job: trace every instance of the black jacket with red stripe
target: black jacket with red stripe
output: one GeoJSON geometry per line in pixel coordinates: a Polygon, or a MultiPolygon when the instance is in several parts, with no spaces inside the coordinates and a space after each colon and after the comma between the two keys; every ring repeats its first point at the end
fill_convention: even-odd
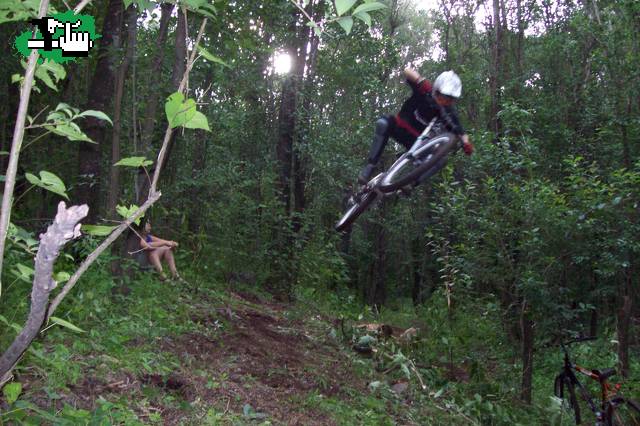
{"type": "Polygon", "coordinates": [[[432,84],[427,80],[423,80],[417,84],[407,80],[407,82],[411,88],[413,93],[403,104],[399,113],[394,117],[395,121],[395,130],[393,135],[395,139],[402,143],[412,143],[422,132],[434,117],[439,117],[444,124],[447,130],[459,136],[466,134],[458,118],[457,113],[452,106],[444,107],[438,105],[432,95],[432,84]]]}

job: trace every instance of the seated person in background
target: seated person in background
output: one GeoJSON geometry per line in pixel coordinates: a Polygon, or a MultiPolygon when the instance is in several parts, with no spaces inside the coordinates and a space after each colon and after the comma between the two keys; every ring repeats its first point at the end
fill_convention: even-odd
{"type": "Polygon", "coordinates": [[[176,269],[175,261],[172,250],[178,246],[178,243],[174,241],[170,241],[159,238],[150,234],[151,230],[151,224],[147,221],[144,225],[141,232],[140,245],[147,253],[148,258],[153,267],[157,270],[160,275],[160,280],[164,282],[167,278],[163,271],[161,260],[163,259],[167,262],[173,279],[182,280],[176,269]]]}

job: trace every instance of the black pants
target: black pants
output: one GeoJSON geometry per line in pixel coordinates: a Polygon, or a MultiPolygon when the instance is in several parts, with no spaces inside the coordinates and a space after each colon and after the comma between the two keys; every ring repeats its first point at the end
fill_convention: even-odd
{"type": "MultiPolygon", "coordinates": [[[[368,158],[368,162],[374,165],[378,163],[387,144],[390,137],[392,138],[409,150],[417,138],[404,129],[397,126],[396,125],[394,116],[386,115],[376,120],[374,135],[368,158]]],[[[440,171],[448,161],[444,158],[439,161],[429,170],[419,177],[415,183],[416,186],[440,171]]]]}
{"type": "Polygon", "coordinates": [[[368,162],[371,164],[377,164],[379,161],[390,137],[391,137],[406,148],[407,150],[411,148],[416,138],[405,130],[396,126],[395,119],[392,115],[386,115],[376,120],[374,135],[368,158],[368,162]]]}

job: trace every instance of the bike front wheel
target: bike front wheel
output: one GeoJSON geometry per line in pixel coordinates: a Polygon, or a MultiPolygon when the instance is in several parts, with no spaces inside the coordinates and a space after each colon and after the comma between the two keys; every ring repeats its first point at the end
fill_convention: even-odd
{"type": "Polygon", "coordinates": [[[561,374],[556,377],[554,384],[554,394],[563,401],[563,408],[572,413],[577,425],[581,424],[581,415],[575,391],[575,386],[569,378],[561,374]]]}
{"type": "Polygon", "coordinates": [[[334,227],[336,231],[340,232],[347,229],[369,206],[377,197],[377,193],[372,189],[359,196],[355,201],[346,211],[334,227]]]}
{"type": "Polygon", "coordinates": [[[456,147],[456,138],[453,134],[445,133],[425,142],[422,146],[415,148],[401,156],[389,169],[385,174],[379,185],[379,189],[384,193],[392,192],[416,181],[423,175],[427,173],[433,168],[442,166],[441,160],[451,152],[456,147]]]}
{"type": "Polygon", "coordinates": [[[605,414],[606,426],[640,426],[640,404],[633,400],[622,397],[614,397],[608,402],[605,414]]]}

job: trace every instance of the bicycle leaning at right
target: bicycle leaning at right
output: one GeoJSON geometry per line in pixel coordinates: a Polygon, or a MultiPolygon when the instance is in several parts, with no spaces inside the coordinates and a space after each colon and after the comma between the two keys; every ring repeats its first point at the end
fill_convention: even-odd
{"type": "Polygon", "coordinates": [[[640,426],[640,403],[619,394],[620,384],[613,385],[608,382],[609,378],[617,373],[614,367],[601,370],[593,370],[582,367],[573,363],[568,350],[570,344],[587,341],[595,340],[595,337],[583,337],[561,343],[561,347],[564,353],[564,364],[561,371],[556,377],[554,383],[554,394],[565,402],[568,398],[568,404],[574,415],[576,424],[582,424],[582,415],[577,397],[583,400],[594,414],[596,426],[640,426]],[[600,386],[600,401],[592,396],[588,390],[578,379],[575,372],[580,373],[598,382],[600,386]]]}

